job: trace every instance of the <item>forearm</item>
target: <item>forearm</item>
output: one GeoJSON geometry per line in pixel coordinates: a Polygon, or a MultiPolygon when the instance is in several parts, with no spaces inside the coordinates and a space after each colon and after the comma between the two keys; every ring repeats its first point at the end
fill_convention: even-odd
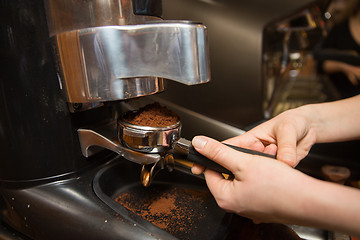
{"type": "Polygon", "coordinates": [[[316,133],[316,142],[331,142],[351,140],[358,139],[360,138],[360,95],[354,97],[334,102],[308,105],[298,108],[310,121],[310,127],[314,129],[316,133]]]}
{"type": "Polygon", "coordinates": [[[346,63],[341,62],[332,60],[325,60],[322,65],[322,69],[325,73],[330,74],[336,73],[339,72],[343,72],[346,67],[346,63]]]}
{"type": "Polygon", "coordinates": [[[236,151],[212,139],[204,137],[195,137],[192,145],[202,154],[232,171],[235,176],[233,180],[225,180],[222,175],[208,169],[204,173],[207,184],[220,207],[227,210],[260,222],[274,222],[290,224],[304,225],[348,233],[360,237],[360,190],[316,179],[290,167],[286,164],[280,161],[236,151]]]}
{"type": "Polygon", "coordinates": [[[315,179],[310,178],[305,181],[307,183],[301,186],[304,188],[301,192],[297,192],[294,208],[295,215],[290,219],[290,223],[297,224],[306,225],[350,234],[354,236],[360,236],[360,191],[357,189],[344,186],[315,179]]]}

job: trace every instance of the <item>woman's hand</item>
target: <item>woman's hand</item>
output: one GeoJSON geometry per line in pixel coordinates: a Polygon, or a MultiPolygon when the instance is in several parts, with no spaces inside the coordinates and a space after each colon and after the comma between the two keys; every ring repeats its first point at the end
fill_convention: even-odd
{"type": "Polygon", "coordinates": [[[248,154],[237,151],[215,140],[200,136],[193,139],[192,144],[198,152],[228,169],[235,175],[233,180],[225,180],[222,175],[206,168],[204,173],[208,187],[220,207],[226,210],[251,219],[255,222],[274,222],[310,226],[353,234],[360,237],[359,223],[360,219],[360,190],[315,179],[306,175],[284,163],[271,158],[248,154]]]}
{"type": "Polygon", "coordinates": [[[360,76],[360,67],[343,62],[331,60],[325,60],[323,64],[323,68],[325,73],[331,74],[339,72],[341,72],[345,74],[352,85],[356,86],[359,84],[360,76]]]}
{"type": "MultiPolygon", "coordinates": [[[[249,131],[239,136],[229,139],[223,142],[232,145],[247,148],[277,156],[275,157],[279,160],[294,168],[309,152],[312,146],[318,142],[326,142],[347,141],[356,139],[360,139],[360,126],[358,122],[360,118],[360,95],[354,97],[333,102],[307,105],[286,111],[271,119],[255,127],[249,131]]],[[[193,169],[194,173],[201,173],[204,169],[197,165],[193,169]]]]}
{"type": "Polygon", "coordinates": [[[360,75],[360,67],[358,66],[351,65],[349,64],[345,64],[345,66],[343,66],[343,72],[344,72],[351,83],[351,84],[355,86],[359,85],[360,75]]]}
{"type": "Polygon", "coordinates": [[[312,127],[311,115],[310,117],[306,110],[299,109],[287,111],[264,123],[259,125],[242,135],[223,141],[225,143],[267,153],[272,155],[276,155],[277,159],[293,167],[295,167],[299,162],[302,159],[307,155],[310,149],[316,141],[316,136],[315,131],[312,127]]]}
{"type": "MultiPolygon", "coordinates": [[[[316,143],[346,141],[360,139],[360,126],[358,123],[360,116],[360,94],[354,97],[333,102],[307,105],[286,111],[271,119],[255,127],[242,135],[223,141],[226,143],[270,154],[275,155],[277,159],[293,167],[295,167],[309,152],[312,146],[316,143]]],[[[195,173],[197,171],[195,166],[195,173]]]]}
{"type": "Polygon", "coordinates": [[[233,173],[235,179],[227,180],[220,174],[197,165],[192,168],[194,174],[204,173],[208,187],[221,208],[252,219],[256,222],[277,222],[304,225],[344,232],[360,236],[359,226],[360,218],[360,190],[318,180],[310,177],[293,168],[303,158],[307,155],[313,144],[323,142],[346,141],[360,138],[360,126],[357,122],[360,118],[360,95],[354,97],[334,102],[308,105],[287,111],[237,137],[226,140],[226,143],[259,151],[270,154],[276,154],[277,160],[270,158],[239,152],[215,140],[200,136],[194,138],[192,144],[199,153],[225,167],[233,173]]]}
{"type": "Polygon", "coordinates": [[[225,180],[222,175],[216,172],[206,169],[204,173],[208,187],[215,198],[220,207],[226,210],[252,219],[256,222],[283,222],[289,220],[285,216],[294,211],[293,206],[297,206],[297,201],[296,196],[302,194],[302,190],[301,183],[307,182],[309,177],[281,162],[270,158],[247,154],[234,150],[215,140],[205,137],[200,136],[193,139],[193,145],[197,151],[209,158],[222,165],[233,173],[235,177],[233,180],[225,180]]]}

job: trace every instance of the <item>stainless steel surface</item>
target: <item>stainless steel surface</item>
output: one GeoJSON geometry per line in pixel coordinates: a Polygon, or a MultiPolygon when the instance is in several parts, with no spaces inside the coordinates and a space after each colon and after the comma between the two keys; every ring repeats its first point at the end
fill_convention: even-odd
{"type": "Polygon", "coordinates": [[[145,15],[138,15],[134,14],[133,1],[131,0],[112,1],[96,0],[76,1],[72,0],[44,0],[50,37],[58,34],[75,30],[96,27],[103,26],[140,24],[147,21],[160,20],[162,19],[158,17],[145,15]]]}
{"type": "Polygon", "coordinates": [[[210,81],[210,76],[206,27],[199,23],[184,21],[164,21],[160,18],[161,12],[161,6],[157,2],[147,3],[156,5],[154,12],[155,16],[148,16],[141,14],[135,14],[134,1],[129,0],[113,1],[90,0],[86,1],[58,0],[45,0],[45,5],[49,30],[49,35],[53,38],[59,70],[58,76],[60,87],[65,90],[68,102],[73,103],[88,103],[120,100],[139,97],[154,94],[164,90],[163,78],[170,79],[188,85],[200,84],[210,81]]]}
{"type": "Polygon", "coordinates": [[[309,30],[311,30],[317,27],[318,23],[315,21],[313,13],[308,9],[304,9],[304,10],[289,17],[277,23],[277,29],[278,31],[291,32],[309,30]]]}
{"type": "MultiPolygon", "coordinates": [[[[153,96],[133,100],[129,102],[123,102],[119,105],[121,109],[118,110],[122,112],[132,111],[155,101],[159,100],[161,104],[165,105],[176,112],[186,124],[190,132],[185,129],[186,135],[189,139],[197,133],[199,134],[209,132],[208,136],[218,139],[223,139],[235,136],[244,133],[244,131],[223,123],[194,112],[192,112],[179,106],[175,105],[153,96]]],[[[83,154],[86,157],[93,155],[95,153],[94,148],[89,148],[92,146],[99,146],[113,151],[119,153],[121,149],[125,147],[120,144],[116,135],[117,129],[117,124],[114,120],[107,125],[98,126],[91,128],[82,128],[78,130],[79,137],[83,154]]],[[[186,147],[190,145],[190,141],[178,136],[173,138],[179,141],[171,147],[184,150],[179,150],[179,152],[186,151],[186,147]]],[[[137,152],[138,154],[145,154],[140,156],[148,156],[152,155],[157,156],[155,160],[160,160],[159,154],[148,154],[137,152]]],[[[174,142],[169,141],[168,144],[173,144],[174,142]]],[[[136,152],[128,150],[132,153],[136,152]]],[[[180,129],[183,133],[183,128],[180,129]]]]}
{"type": "MultiPolygon", "coordinates": [[[[82,152],[85,157],[88,157],[94,154],[93,147],[101,147],[113,151],[128,160],[143,165],[140,176],[140,180],[145,187],[149,186],[156,175],[160,170],[167,169],[170,171],[177,170],[191,175],[191,168],[193,163],[187,160],[185,155],[180,155],[183,153],[189,153],[186,150],[189,146],[191,142],[184,139],[180,139],[178,144],[171,141],[167,143],[170,144],[179,145],[180,149],[179,153],[181,153],[175,157],[172,153],[165,153],[161,154],[137,151],[132,150],[122,145],[118,140],[114,140],[114,136],[116,131],[116,125],[114,122],[95,128],[97,130],[85,129],[78,129],[78,134],[82,152]]],[[[158,136],[157,134],[153,135],[154,131],[152,131],[152,136],[158,136]]],[[[130,132],[135,133],[132,129],[130,132]]],[[[197,176],[201,178],[203,176],[197,176]]]]}
{"type": "MultiPolygon", "coordinates": [[[[155,127],[136,125],[127,122],[121,118],[118,121],[118,138],[122,145],[127,147],[133,150],[148,153],[153,153],[166,152],[171,149],[172,149],[179,153],[185,154],[189,154],[189,148],[191,145],[191,141],[181,137],[182,125],[180,121],[172,125],[164,127],[155,127]]],[[[239,133],[241,134],[244,132],[240,130],[239,133]]]]}
{"type": "Polygon", "coordinates": [[[116,123],[106,125],[96,129],[97,130],[85,129],[78,129],[78,133],[82,152],[85,157],[88,157],[94,154],[94,153],[90,147],[96,146],[108,149],[117,153],[122,156],[126,159],[133,162],[140,164],[152,164],[158,162],[162,157],[158,154],[147,154],[138,152],[122,146],[114,137],[116,130],[116,123]]]}
{"type": "Polygon", "coordinates": [[[163,152],[167,149],[171,148],[174,141],[176,141],[180,138],[181,126],[180,121],[174,124],[166,127],[156,127],[142,126],[131,124],[119,118],[118,123],[118,138],[124,146],[137,151],[149,153],[154,153],[163,152]]]}
{"type": "Polygon", "coordinates": [[[330,232],[326,231],[326,230],[308,227],[295,225],[287,225],[291,228],[298,234],[301,239],[308,240],[335,240],[330,232]]]}
{"type": "Polygon", "coordinates": [[[145,24],[95,27],[75,30],[58,34],[55,37],[58,53],[59,63],[61,71],[60,77],[68,96],[68,101],[72,103],[85,102],[97,102],[119,100],[153,94],[163,90],[162,78],[170,79],[188,85],[200,84],[210,81],[209,58],[208,60],[206,28],[201,24],[185,21],[179,22],[164,21],[160,22],[153,22],[145,24]]]}
{"type": "Polygon", "coordinates": [[[140,178],[143,185],[143,186],[148,187],[154,179],[155,177],[161,170],[166,169],[171,172],[174,170],[176,170],[186,174],[189,174],[198,178],[204,179],[204,175],[194,175],[191,170],[192,167],[194,163],[183,158],[175,157],[171,154],[165,154],[161,159],[161,160],[155,163],[142,166],[142,169],[140,178]]]}
{"type": "MultiPolygon", "coordinates": [[[[290,42],[291,36],[295,33],[297,37],[301,40],[307,38],[302,36],[307,35],[305,31],[313,30],[318,27],[318,23],[315,19],[313,12],[306,8],[305,10],[279,22],[280,23],[276,23],[277,27],[277,31],[285,33],[284,34],[282,45],[282,57],[280,70],[279,75],[283,73],[286,69],[289,63],[290,57],[290,42]]],[[[302,46],[302,49],[304,49],[308,46],[302,46]]],[[[303,43],[306,41],[299,41],[299,43],[303,43]]]]}
{"type": "Polygon", "coordinates": [[[325,78],[319,78],[315,71],[311,74],[303,74],[305,68],[315,69],[315,64],[310,55],[303,56],[300,54],[293,53],[292,55],[299,55],[299,60],[287,67],[280,79],[277,82],[277,86],[273,91],[271,99],[267,104],[265,111],[266,118],[270,118],[275,116],[284,111],[307,104],[319,103],[339,99],[339,96],[333,84],[325,78]],[[292,65],[299,65],[304,65],[303,70],[297,69],[292,65]]]}
{"type": "MultiPolygon", "coordinates": [[[[223,140],[243,134],[245,131],[243,130],[204,115],[198,112],[196,112],[170,101],[164,99],[159,95],[154,95],[141,98],[130,100],[132,101],[122,102],[120,105],[120,111],[123,112],[129,111],[133,111],[151,103],[158,102],[174,112],[180,116],[182,126],[181,133],[182,137],[190,139],[197,135],[205,135],[219,140],[223,140]]],[[[206,85],[201,87],[205,87],[206,85]]]]}
{"type": "Polygon", "coordinates": [[[125,146],[135,151],[147,153],[153,153],[168,152],[170,149],[179,154],[188,155],[189,153],[189,149],[191,145],[191,141],[180,137],[181,133],[181,125],[180,121],[174,124],[166,127],[154,127],[137,125],[131,124],[127,122],[122,119],[118,119],[118,138],[123,146],[125,146]]]}
{"type": "Polygon", "coordinates": [[[188,140],[184,138],[181,138],[179,139],[173,143],[172,148],[176,151],[183,154],[187,154],[189,153],[189,149],[191,145],[191,141],[188,140]]]}
{"type": "Polygon", "coordinates": [[[286,110],[308,104],[335,100],[336,94],[333,93],[331,84],[318,74],[316,63],[313,57],[313,51],[322,40],[325,32],[324,23],[322,16],[321,7],[314,5],[282,20],[270,24],[265,30],[264,37],[269,40],[264,44],[263,74],[264,82],[264,114],[265,118],[271,118],[286,110]],[[283,44],[277,46],[275,42],[283,44]]]}

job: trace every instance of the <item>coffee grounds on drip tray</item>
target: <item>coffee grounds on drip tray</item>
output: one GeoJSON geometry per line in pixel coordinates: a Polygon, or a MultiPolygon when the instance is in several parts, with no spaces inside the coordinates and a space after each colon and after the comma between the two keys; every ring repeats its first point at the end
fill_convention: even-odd
{"type": "MultiPolygon", "coordinates": [[[[124,192],[119,194],[115,199],[115,201],[137,215],[165,231],[182,240],[195,239],[205,233],[199,233],[200,229],[204,230],[202,225],[205,219],[209,218],[209,209],[203,204],[213,197],[208,191],[183,188],[178,186],[169,186],[153,185],[148,188],[141,187],[129,189],[124,192]]],[[[210,223],[206,232],[214,231],[210,223]]]]}
{"type": "Polygon", "coordinates": [[[124,115],[123,120],[129,123],[140,126],[161,127],[166,127],[175,124],[181,120],[177,114],[156,102],[155,103],[147,105],[134,112],[129,112],[124,115]]]}

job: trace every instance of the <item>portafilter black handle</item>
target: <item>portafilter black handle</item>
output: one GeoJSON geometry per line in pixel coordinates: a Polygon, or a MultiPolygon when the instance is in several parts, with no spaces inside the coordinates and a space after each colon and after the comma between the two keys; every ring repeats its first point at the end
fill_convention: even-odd
{"type": "MultiPolygon", "coordinates": [[[[187,160],[203,166],[207,168],[220,173],[224,173],[230,175],[230,177],[234,177],[231,171],[230,171],[224,167],[217,163],[204,156],[197,151],[195,149],[192,145],[189,148],[189,152],[187,158],[187,160]]],[[[267,157],[274,159],[276,159],[277,158],[273,155],[268,154],[261,152],[248,149],[231,145],[227,144],[225,144],[225,145],[234,149],[238,151],[250,154],[267,157]]]]}

